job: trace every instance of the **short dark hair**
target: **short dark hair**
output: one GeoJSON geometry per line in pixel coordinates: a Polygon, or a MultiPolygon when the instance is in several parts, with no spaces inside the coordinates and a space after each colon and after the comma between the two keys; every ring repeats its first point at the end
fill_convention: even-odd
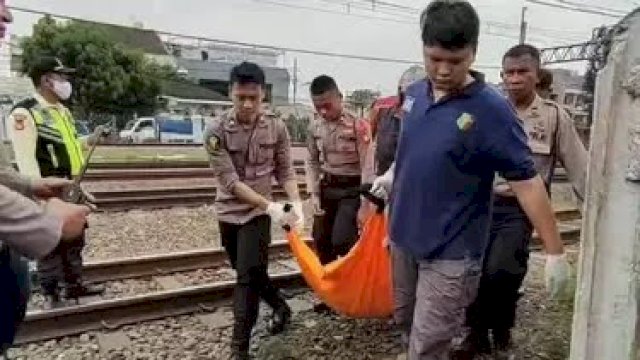
{"type": "Polygon", "coordinates": [[[549,70],[544,68],[540,68],[538,72],[539,83],[537,84],[538,89],[548,89],[552,86],[553,82],[553,73],[549,70]]]}
{"type": "Polygon", "coordinates": [[[504,54],[502,59],[503,63],[508,58],[515,58],[529,55],[536,63],[539,69],[541,64],[541,60],[540,51],[535,47],[531,45],[527,44],[519,44],[512,47],[504,54]]]}
{"type": "Polygon", "coordinates": [[[339,91],[337,84],[333,78],[327,75],[320,75],[313,79],[310,85],[310,91],[312,96],[318,96],[330,91],[334,90],[339,91]]]}
{"type": "Polygon", "coordinates": [[[477,13],[473,7],[469,2],[461,0],[433,0],[422,13],[420,18],[420,22],[422,29],[422,41],[425,46],[439,46],[448,50],[456,50],[471,46],[475,49],[478,43],[480,21],[477,13]]]}
{"type": "Polygon", "coordinates": [[[248,62],[242,62],[232,68],[229,81],[230,85],[237,84],[247,84],[252,83],[260,85],[265,87],[265,76],[264,72],[261,67],[254,63],[248,62]]]}

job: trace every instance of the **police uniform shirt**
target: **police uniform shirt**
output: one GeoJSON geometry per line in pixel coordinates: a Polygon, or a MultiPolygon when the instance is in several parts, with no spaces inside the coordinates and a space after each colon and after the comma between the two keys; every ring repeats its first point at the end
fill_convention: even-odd
{"type": "MultiPolygon", "coordinates": [[[[536,169],[545,182],[550,183],[556,161],[559,160],[567,172],[568,177],[580,199],[584,199],[587,162],[587,152],[577,133],[573,122],[566,110],[558,104],[552,101],[544,99],[537,95],[528,108],[518,111],[518,117],[522,120],[524,128],[528,138],[528,144],[531,149],[536,169]]],[[[501,178],[497,178],[494,189],[497,194],[504,196],[514,196],[507,182],[501,178]]]]}
{"type": "MultiPolygon", "coordinates": [[[[31,112],[27,109],[23,107],[16,107],[9,116],[8,134],[11,141],[18,170],[21,174],[34,178],[39,178],[43,175],[36,154],[38,142],[38,131],[35,120],[31,112]]],[[[67,119],[68,125],[73,136],[77,136],[75,125],[72,117],[68,109],[62,103],[50,103],[37,93],[33,96],[38,106],[49,111],[56,112],[61,116],[67,119]]],[[[48,148],[54,166],[57,160],[54,149],[48,148]]],[[[77,147],[76,151],[82,154],[82,146],[76,142],[72,145],[77,147]]]]}
{"type": "Polygon", "coordinates": [[[0,184],[0,243],[26,257],[33,259],[41,258],[50,253],[58,244],[61,238],[63,223],[62,219],[57,216],[47,213],[34,202],[0,184]]]}
{"type": "Polygon", "coordinates": [[[319,181],[321,173],[327,173],[331,175],[346,176],[361,176],[362,183],[371,182],[374,174],[371,165],[371,161],[367,161],[370,150],[371,132],[369,124],[365,119],[359,118],[345,111],[338,120],[332,121],[326,120],[316,114],[309,126],[307,144],[309,154],[307,164],[307,176],[308,188],[315,194],[319,194],[319,181]]]}
{"type": "Polygon", "coordinates": [[[281,185],[295,177],[290,154],[290,138],[285,124],[280,118],[270,112],[261,114],[255,123],[245,124],[238,122],[234,110],[229,110],[213,121],[205,130],[205,148],[209,155],[210,164],[219,185],[217,189],[215,205],[219,221],[235,224],[243,224],[260,215],[265,215],[264,211],[240,200],[233,193],[233,188],[239,180],[268,199],[272,199],[273,177],[281,185]]]}

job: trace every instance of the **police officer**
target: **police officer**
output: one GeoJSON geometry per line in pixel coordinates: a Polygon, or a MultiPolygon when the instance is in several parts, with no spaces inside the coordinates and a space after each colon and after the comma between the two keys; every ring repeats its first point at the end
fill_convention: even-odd
{"type": "MultiPolygon", "coordinates": [[[[36,89],[35,95],[16,104],[9,117],[8,133],[14,150],[16,164],[20,173],[32,178],[59,177],[70,179],[78,174],[84,162],[83,147],[77,136],[74,120],[70,112],[61,102],[69,99],[72,89],[68,77],[75,70],[64,66],[58,58],[43,55],[28,72],[36,89]]],[[[40,260],[38,266],[41,284],[48,308],[62,305],[59,281],[64,280],[66,287],[65,298],[77,300],[81,296],[101,294],[104,289],[98,286],[90,286],[82,283],[82,250],[85,244],[84,234],[74,243],[61,243],[58,249],[40,260]]]]}
{"type": "Polygon", "coordinates": [[[248,359],[248,353],[251,331],[257,320],[260,297],[274,309],[270,330],[274,334],[283,331],[290,320],[291,310],[267,275],[268,259],[268,245],[271,240],[271,224],[278,226],[295,223],[298,228],[302,230],[304,218],[300,198],[290,155],[290,139],[284,122],[276,116],[265,111],[262,106],[265,96],[265,74],[257,64],[243,62],[232,69],[230,76],[230,96],[233,102],[233,108],[219,117],[205,130],[205,146],[210,158],[211,166],[219,184],[215,205],[219,222],[221,241],[237,274],[234,298],[234,322],[232,340],[232,358],[237,359],[248,359]],[[293,206],[293,212],[286,213],[283,205],[272,201],[272,180],[273,176],[283,186],[293,206]]]}
{"type": "Polygon", "coordinates": [[[308,136],[308,187],[311,192],[311,201],[316,215],[322,214],[322,218],[317,216],[313,220],[321,222],[314,224],[314,241],[321,263],[326,264],[347,253],[355,243],[358,235],[357,216],[360,205],[359,193],[358,191],[364,177],[369,177],[365,164],[371,136],[370,127],[366,120],[355,117],[344,109],[342,96],[333,78],[325,75],[317,76],[311,83],[310,90],[317,115],[310,125],[308,136]]]}
{"type": "MultiPolygon", "coordinates": [[[[485,258],[478,296],[476,300],[469,310],[468,319],[473,331],[470,339],[477,351],[485,353],[494,348],[498,357],[508,358],[511,344],[511,329],[514,325],[517,301],[520,296],[519,291],[527,271],[528,249],[532,234],[533,227],[508,184],[499,178],[494,187],[495,196],[494,201],[490,240],[485,258]],[[493,347],[489,341],[489,331],[493,342],[493,347]]],[[[566,169],[569,178],[579,198],[584,197],[587,159],[587,153],[567,112],[557,103],[544,99],[536,93],[536,86],[539,81],[540,59],[539,51],[535,47],[525,44],[514,46],[503,57],[502,77],[510,100],[515,107],[519,117],[523,122],[537,171],[545,181],[548,191],[551,185],[555,164],[559,160],[566,169]]],[[[562,261],[563,256],[556,261],[562,261]]]]}

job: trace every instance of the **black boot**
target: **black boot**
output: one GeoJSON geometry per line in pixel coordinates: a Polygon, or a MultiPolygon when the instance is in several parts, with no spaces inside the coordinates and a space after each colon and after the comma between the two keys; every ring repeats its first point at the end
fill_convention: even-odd
{"type": "Polygon", "coordinates": [[[272,335],[275,335],[283,332],[290,323],[292,314],[291,308],[288,305],[283,299],[280,306],[274,310],[268,329],[272,335]]]}
{"type": "Polygon", "coordinates": [[[512,351],[512,343],[511,332],[508,328],[507,330],[493,330],[493,340],[495,351],[495,360],[512,360],[516,358],[512,351]]]}
{"type": "Polygon", "coordinates": [[[65,305],[65,303],[61,299],[59,291],[55,291],[44,295],[45,299],[44,307],[49,310],[58,308],[66,306],[65,305]]]}
{"type": "Polygon", "coordinates": [[[73,299],[77,303],[79,298],[82,297],[89,296],[102,295],[105,290],[104,286],[100,285],[88,285],[77,283],[73,284],[69,284],[66,288],[65,297],[68,299],[73,299]]]}
{"type": "Polygon", "coordinates": [[[456,341],[452,342],[451,359],[456,360],[473,360],[478,356],[484,354],[491,354],[491,349],[488,335],[488,331],[469,330],[469,332],[456,341]]]}

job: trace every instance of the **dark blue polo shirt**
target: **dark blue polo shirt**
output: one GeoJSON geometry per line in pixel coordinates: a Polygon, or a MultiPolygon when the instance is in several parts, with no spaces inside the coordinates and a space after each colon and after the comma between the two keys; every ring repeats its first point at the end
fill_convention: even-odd
{"type": "Polygon", "coordinates": [[[447,259],[480,258],[484,252],[489,233],[492,190],[495,172],[500,173],[506,180],[527,180],[536,175],[524,130],[512,107],[504,97],[484,83],[480,74],[474,74],[476,81],[457,94],[434,102],[430,83],[426,80],[415,83],[407,89],[404,107],[406,114],[403,120],[396,160],[390,224],[390,235],[393,243],[420,259],[447,259]]]}

